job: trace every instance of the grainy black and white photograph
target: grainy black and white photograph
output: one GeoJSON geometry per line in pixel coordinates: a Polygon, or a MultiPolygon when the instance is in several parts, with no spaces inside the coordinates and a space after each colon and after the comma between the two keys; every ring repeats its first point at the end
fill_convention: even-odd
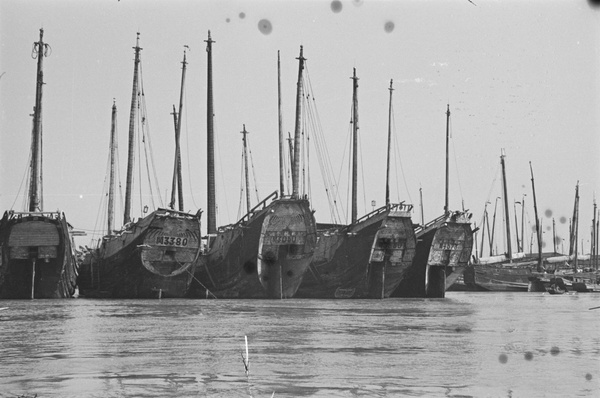
{"type": "Polygon", "coordinates": [[[0,398],[158,397],[600,397],[600,155],[600,5],[593,0],[0,0],[0,398]]]}

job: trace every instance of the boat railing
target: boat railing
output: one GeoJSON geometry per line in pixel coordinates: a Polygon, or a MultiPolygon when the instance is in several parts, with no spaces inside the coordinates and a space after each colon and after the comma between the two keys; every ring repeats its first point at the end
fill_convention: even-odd
{"type": "Polygon", "coordinates": [[[426,230],[434,225],[438,224],[446,219],[449,213],[445,213],[433,220],[423,225],[420,225],[415,228],[415,234],[421,233],[422,231],[426,230]]]}
{"type": "Polygon", "coordinates": [[[14,219],[21,219],[25,217],[42,217],[54,219],[61,219],[61,211],[51,212],[18,212],[11,210],[6,212],[9,218],[14,219]]]}
{"type": "Polygon", "coordinates": [[[254,214],[258,208],[262,206],[263,210],[266,206],[266,202],[270,200],[269,199],[273,198],[273,200],[277,199],[278,195],[278,191],[275,191],[266,197],[249,211],[240,219],[236,223],[221,227],[218,229],[227,229],[235,227],[248,221],[254,214]]]}
{"type": "Polygon", "coordinates": [[[172,209],[164,208],[158,208],[157,211],[160,211],[165,213],[165,214],[177,216],[187,218],[200,218],[203,210],[199,209],[195,214],[188,213],[190,212],[185,212],[172,209]]]}
{"type": "Polygon", "coordinates": [[[448,211],[443,214],[435,219],[423,225],[418,225],[415,229],[415,234],[420,234],[429,229],[433,226],[438,224],[445,220],[459,222],[459,223],[468,222],[468,219],[470,219],[471,215],[468,211],[448,211]],[[460,216],[465,216],[464,220],[459,220],[460,216]]]}
{"type": "Polygon", "coordinates": [[[373,217],[386,211],[401,211],[410,212],[414,206],[411,204],[407,204],[403,202],[398,203],[385,205],[359,218],[353,223],[344,227],[342,230],[347,230],[352,226],[363,221],[373,217]]]}

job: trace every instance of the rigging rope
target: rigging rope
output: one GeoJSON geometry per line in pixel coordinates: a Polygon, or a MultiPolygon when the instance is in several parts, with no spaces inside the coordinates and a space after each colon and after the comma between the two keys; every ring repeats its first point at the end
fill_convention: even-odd
{"type": "MultiPolygon", "coordinates": [[[[345,213],[345,223],[347,223],[351,216],[349,214],[351,211],[352,206],[351,201],[352,170],[352,162],[353,140],[352,134],[353,130],[352,119],[351,119],[348,125],[347,139],[346,143],[345,148],[348,148],[348,160],[346,163],[345,159],[346,151],[342,159],[342,165],[346,165],[346,182],[347,180],[345,199],[346,197],[346,202],[347,209],[345,213]]],[[[353,105],[351,103],[350,108],[350,114],[352,114],[353,105]]],[[[340,183],[341,179],[337,181],[340,183]]]]}
{"type": "MultiPolygon", "coordinates": [[[[29,157],[27,163],[29,166],[25,168],[24,174],[21,180],[21,183],[17,192],[17,194],[13,203],[10,208],[11,210],[15,208],[14,207],[18,199],[24,184],[25,184],[29,185],[30,173],[29,173],[31,165],[31,153],[30,151],[29,157]]],[[[27,195],[24,194],[23,199],[22,208],[26,209],[26,205],[27,195]]]]}
{"type": "MultiPolygon", "coordinates": [[[[451,139],[452,145],[452,149],[454,157],[456,174],[456,178],[459,189],[460,199],[461,197],[461,203],[464,203],[464,197],[462,193],[462,189],[460,180],[460,176],[457,159],[456,152],[453,139],[451,139]]],[[[452,138],[452,121],[450,118],[449,122],[449,126],[450,138],[452,138]]],[[[465,206],[461,206],[461,210],[463,207],[465,206]]]]}
{"type": "MultiPolygon", "coordinates": [[[[217,157],[214,159],[218,159],[218,164],[220,172],[221,180],[223,188],[227,186],[224,179],[224,175],[222,163],[222,157],[220,153],[220,147],[218,137],[219,139],[219,134],[217,130],[217,126],[216,119],[213,119],[213,127],[214,135],[213,133],[214,141],[214,145],[217,157]]],[[[215,185],[215,202],[216,212],[215,216],[219,216],[219,207],[216,203],[220,203],[218,196],[219,195],[219,191],[215,185]]],[[[230,196],[226,194],[222,197],[224,198],[225,208],[228,221],[230,217],[228,202],[228,196],[230,196]]]]}
{"type": "MultiPolygon", "coordinates": [[[[186,147],[187,162],[188,174],[188,179],[189,189],[192,201],[194,208],[199,209],[200,207],[196,202],[194,194],[194,189],[192,183],[191,160],[189,152],[190,144],[189,140],[188,117],[189,112],[185,112],[185,121],[186,147]]],[[[185,103],[188,103],[187,95],[187,91],[184,85],[185,103]]]]}
{"type": "MultiPolygon", "coordinates": [[[[494,177],[487,195],[486,202],[490,202],[491,195],[496,183],[500,169],[500,163],[497,163],[496,171],[495,172],[494,177]]],[[[482,216],[482,220],[480,224],[480,228],[484,227],[483,226],[483,218],[484,216],[482,216]]],[[[485,211],[484,214],[485,215],[485,211]]]]}
{"type": "Polygon", "coordinates": [[[338,223],[340,219],[337,197],[337,186],[335,183],[333,170],[320,119],[317,108],[309,72],[308,65],[305,63],[305,70],[306,72],[304,76],[303,85],[307,91],[305,109],[309,131],[314,132],[314,143],[317,153],[317,157],[322,176],[332,222],[338,223]]]}
{"type": "MultiPolygon", "coordinates": [[[[399,164],[404,184],[408,198],[410,203],[414,203],[411,197],[406,178],[404,171],[404,167],[402,163],[402,157],[400,153],[400,141],[397,136],[396,131],[397,131],[394,113],[394,108],[392,103],[392,136],[394,144],[394,151],[395,155],[394,160],[396,165],[399,164]]],[[[397,166],[396,167],[396,186],[398,202],[402,202],[400,195],[398,179],[397,166]]]]}
{"type": "Polygon", "coordinates": [[[317,111],[314,98],[310,93],[306,98],[307,104],[306,108],[307,116],[307,121],[312,126],[309,130],[315,132],[314,139],[315,137],[314,144],[317,151],[317,157],[323,180],[326,196],[328,200],[328,205],[332,222],[337,223],[340,218],[338,213],[337,215],[336,186],[333,177],[332,167],[327,152],[327,147],[317,111]],[[309,101],[312,96],[312,102],[309,101]]]}
{"type": "Polygon", "coordinates": [[[244,154],[243,150],[241,155],[240,170],[240,194],[239,199],[237,216],[237,220],[241,219],[242,215],[246,213],[244,212],[243,214],[243,203],[245,188],[244,189],[245,184],[244,177],[244,154]]]}
{"type": "Polygon", "coordinates": [[[247,136],[246,138],[250,161],[252,174],[254,182],[254,190],[256,195],[257,203],[260,202],[260,198],[258,190],[258,186],[256,178],[256,174],[254,165],[253,161],[252,152],[250,148],[249,138],[247,136]]]}
{"type": "MultiPolygon", "coordinates": [[[[142,177],[141,171],[142,169],[141,164],[138,164],[138,169],[137,167],[139,181],[140,181],[138,189],[140,213],[141,215],[143,203],[142,196],[142,183],[141,185],[142,177]]],[[[137,131],[141,133],[140,120],[140,110],[141,106],[140,102],[141,100],[140,96],[140,92],[137,93],[138,99],[137,105],[138,109],[137,116],[138,114],[137,123],[137,131]]],[[[135,135],[138,141],[136,146],[136,150],[138,155],[138,159],[142,160],[141,159],[141,145],[139,141],[143,139],[139,133],[135,135]]],[[[133,177],[132,179],[132,185],[133,183],[133,177]]],[[[133,214],[133,211],[130,212],[133,214]]],[[[131,190],[133,191],[133,187],[131,190]]]]}
{"type": "MultiPolygon", "coordinates": [[[[143,83],[142,65],[140,61],[139,72],[140,90],[138,94],[139,99],[138,104],[138,131],[140,131],[139,138],[143,144],[144,154],[144,161],[146,169],[146,174],[148,182],[148,189],[150,194],[150,198],[153,209],[163,206],[160,187],[158,180],[155,163],[153,155],[150,131],[147,114],[147,109],[145,99],[145,93],[143,83]],[[154,192],[152,177],[154,177],[154,183],[159,194],[157,196],[154,192]],[[159,205],[157,206],[155,202],[155,197],[158,196],[159,205]]],[[[141,183],[140,184],[140,208],[143,218],[143,208],[145,207],[143,203],[143,197],[141,183]]],[[[141,165],[138,169],[139,173],[140,182],[142,181],[141,172],[141,165]]]]}
{"type": "MultiPolygon", "coordinates": [[[[367,209],[366,190],[366,186],[364,180],[364,164],[362,156],[362,134],[358,134],[358,144],[357,152],[358,156],[357,163],[360,164],[360,168],[362,184],[363,202],[363,210],[364,214],[368,213],[367,209]]],[[[357,132],[360,133],[360,130],[357,132]]]]}

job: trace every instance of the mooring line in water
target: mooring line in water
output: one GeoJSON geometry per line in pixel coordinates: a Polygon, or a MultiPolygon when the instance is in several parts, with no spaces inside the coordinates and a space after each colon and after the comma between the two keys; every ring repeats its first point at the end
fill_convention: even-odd
{"type": "Polygon", "coordinates": [[[589,308],[589,310],[600,309],[600,306],[596,306],[598,307],[593,307],[589,308]]]}
{"type": "Polygon", "coordinates": [[[210,293],[215,299],[219,298],[215,295],[195,277],[189,270],[190,269],[186,269],[186,273],[187,271],[192,277],[195,280],[206,290],[206,292],[210,293]]]}

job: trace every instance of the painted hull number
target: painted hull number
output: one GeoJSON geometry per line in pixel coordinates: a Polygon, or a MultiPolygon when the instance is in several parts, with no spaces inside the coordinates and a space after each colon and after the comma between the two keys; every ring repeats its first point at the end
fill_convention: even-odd
{"type": "Polygon", "coordinates": [[[184,247],[188,245],[188,239],[186,238],[167,236],[158,236],[156,239],[156,244],[158,245],[173,246],[184,247]]]}
{"type": "Polygon", "coordinates": [[[296,232],[267,232],[265,238],[265,244],[304,244],[305,240],[304,234],[300,234],[296,232]]]}

